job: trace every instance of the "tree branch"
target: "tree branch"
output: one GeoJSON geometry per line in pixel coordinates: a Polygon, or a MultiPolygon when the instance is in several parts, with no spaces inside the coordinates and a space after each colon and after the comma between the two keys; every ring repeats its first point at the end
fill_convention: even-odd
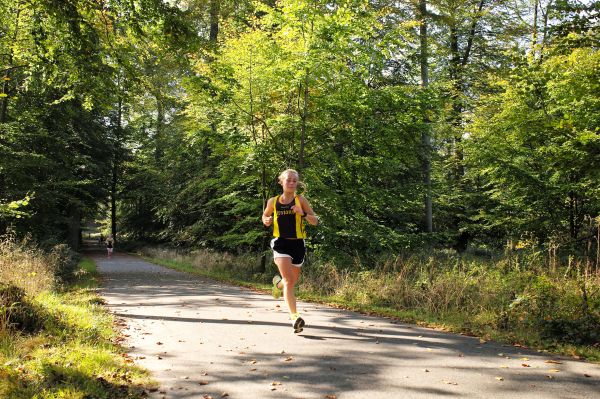
{"type": "Polygon", "coordinates": [[[467,45],[461,64],[463,67],[467,64],[469,56],[471,51],[475,33],[477,23],[481,15],[482,10],[484,6],[485,0],[480,0],[477,13],[475,15],[472,22],[471,27],[469,34],[467,45]]]}

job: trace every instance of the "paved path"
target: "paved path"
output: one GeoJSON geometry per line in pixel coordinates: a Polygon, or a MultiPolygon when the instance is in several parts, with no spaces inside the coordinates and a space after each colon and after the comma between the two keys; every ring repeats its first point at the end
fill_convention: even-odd
{"type": "Polygon", "coordinates": [[[308,303],[298,304],[308,324],[302,334],[294,335],[282,301],[244,288],[227,285],[153,265],[130,256],[118,255],[110,260],[96,255],[95,260],[103,277],[101,293],[110,309],[122,322],[130,352],[136,363],[151,370],[161,385],[160,390],[151,394],[152,398],[299,398],[432,398],[436,397],[485,398],[600,398],[600,366],[488,342],[480,343],[479,339],[452,334],[308,303]]]}

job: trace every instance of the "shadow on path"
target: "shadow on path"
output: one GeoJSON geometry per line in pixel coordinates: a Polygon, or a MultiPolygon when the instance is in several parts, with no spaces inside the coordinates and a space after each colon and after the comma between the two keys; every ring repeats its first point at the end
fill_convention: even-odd
{"type": "Polygon", "coordinates": [[[226,391],[230,397],[290,397],[322,398],[327,394],[335,394],[339,398],[410,398],[443,397],[596,398],[600,389],[599,366],[489,342],[482,345],[478,339],[404,324],[393,321],[307,303],[299,304],[308,324],[303,334],[293,335],[282,302],[247,289],[227,285],[196,276],[176,272],[127,256],[117,254],[112,260],[94,256],[104,280],[102,293],[114,315],[128,322],[129,343],[144,365],[152,370],[162,384],[168,398],[220,397],[226,391]]]}

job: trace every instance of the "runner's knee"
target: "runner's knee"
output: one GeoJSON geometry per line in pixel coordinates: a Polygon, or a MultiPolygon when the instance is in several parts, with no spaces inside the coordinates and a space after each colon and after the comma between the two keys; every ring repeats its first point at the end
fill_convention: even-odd
{"type": "Polygon", "coordinates": [[[294,278],[292,277],[288,278],[283,278],[281,282],[282,283],[284,287],[293,288],[295,283],[294,278]]]}

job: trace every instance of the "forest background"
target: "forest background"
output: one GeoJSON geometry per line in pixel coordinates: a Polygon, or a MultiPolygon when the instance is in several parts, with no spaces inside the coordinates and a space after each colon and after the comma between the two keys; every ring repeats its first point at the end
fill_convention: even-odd
{"type": "Polygon", "coordinates": [[[314,289],[322,294],[343,296],[349,302],[395,307],[409,313],[420,307],[442,316],[453,310],[463,312],[461,328],[476,330],[486,325],[509,330],[532,329],[555,342],[573,342],[598,347],[600,319],[599,235],[600,195],[600,35],[598,2],[567,0],[486,0],[326,1],[115,0],[0,0],[0,231],[48,249],[63,242],[78,250],[84,225],[100,219],[121,246],[145,245],[233,254],[248,259],[251,275],[268,275],[268,231],[259,223],[266,199],[278,193],[277,175],[288,166],[300,170],[304,191],[322,223],[309,231],[309,253],[314,289]],[[352,280],[350,291],[341,290],[352,280]]]}

